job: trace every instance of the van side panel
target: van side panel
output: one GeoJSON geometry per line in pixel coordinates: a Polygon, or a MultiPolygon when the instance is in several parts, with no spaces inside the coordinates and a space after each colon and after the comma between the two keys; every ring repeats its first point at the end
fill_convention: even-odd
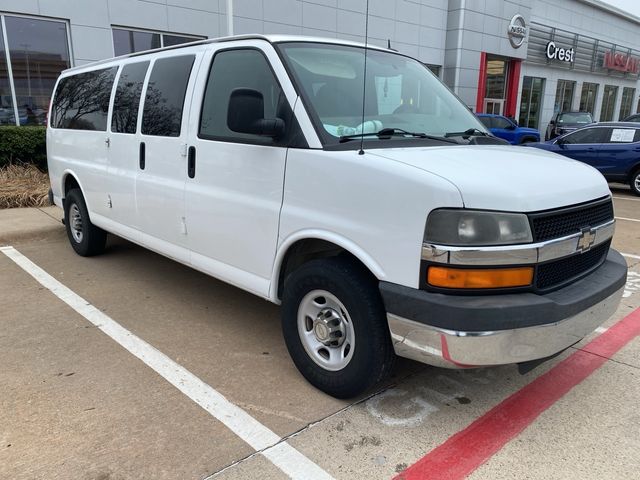
{"type": "MultiPolygon", "coordinates": [[[[351,253],[357,257],[381,280],[417,288],[419,284],[419,271],[424,229],[429,211],[439,207],[463,207],[463,202],[458,191],[451,183],[441,178],[407,165],[385,159],[366,151],[362,156],[355,150],[344,152],[290,149],[287,162],[284,199],[280,222],[280,232],[277,258],[281,261],[287,246],[305,230],[324,231],[326,236],[322,238],[342,246],[353,245],[351,253]],[[390,199],[400,194],[409,200],[400,208],[390,199]],[[367,259],[376,259],[376,264],[367,259]]],[[[280,266],[275,265],[273,283],[277,283],[277,276],[280,266]]]]}
{"type": "Polygon", "coordinates": [[[48,162],[51,167],[54,196],[64,197],[62,177],[64,171],[72,171],[83,188],[83,194],[89,211],[104,215],[108,212],[108,206],[103,184],[107,174],[108,158],[108,135],[106,131],[109,104],[117,68],[113,65],[92,71],[90,70],[63,76],[58,82],[49,115],[50,124],[47,133],[47,142],[48,162]]]}

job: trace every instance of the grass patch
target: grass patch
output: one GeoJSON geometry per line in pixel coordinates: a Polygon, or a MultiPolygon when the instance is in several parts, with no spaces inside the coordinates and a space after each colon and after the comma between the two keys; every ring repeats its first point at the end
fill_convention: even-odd
{"type": "Polygon", "coordinates": [[[48,175],[40,170],[34,165],[18,165],[14,164],[0,168],[0,209],[23,207],[40,207],[49,205],[48,198],[48,193],[50,186],[48,175]]]}

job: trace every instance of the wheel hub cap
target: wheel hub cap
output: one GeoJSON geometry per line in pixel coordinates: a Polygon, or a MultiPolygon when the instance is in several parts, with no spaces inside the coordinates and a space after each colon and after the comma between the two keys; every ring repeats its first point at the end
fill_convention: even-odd
{"type": "Polygon", "coordinates": [[[78,243],[82,242],[83,236],[83,227],[81,214],[78,206],[75,203],[70,206],[69,213],[70,229],[74,240],[78,243]]]}
{"type": "Polygon", "coordinates": [[[338,371],[346,367],[352,359],[355,346],[355,330],[350,315],[341,301],[334,295],[326,290],[318,289],[310,292],[302,298],[298,309],[297,322],[299,337],[306,352],[311,360],[324,369],[331,371],[338,371]]]}
{"type": "Polygon", "coordinates": [[[314,321],[313,330],[317,340],[325,345],[329,346],[338,347],[344,342],[345,336],[343,320],[340,314],[335,310],[331,308],[328,308],[321,310],[314,321]]]}

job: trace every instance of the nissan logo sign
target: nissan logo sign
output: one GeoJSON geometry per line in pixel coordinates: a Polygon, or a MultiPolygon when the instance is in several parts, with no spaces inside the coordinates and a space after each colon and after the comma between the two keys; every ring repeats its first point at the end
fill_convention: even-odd
{"type": "Polygon", "coordinates": [[[518,48],[522,45],[527,34],[527,28],[525,20],[523,16],[517,13],[511,20],[507,31],[508,37],[511,44],[514,48],[518,48]]]}

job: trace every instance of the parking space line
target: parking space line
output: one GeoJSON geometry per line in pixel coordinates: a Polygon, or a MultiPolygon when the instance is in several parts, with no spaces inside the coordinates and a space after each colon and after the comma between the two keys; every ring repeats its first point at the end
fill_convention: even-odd
{"type": "Polygon", "coordinates": [[[397,476],[396,480],[440,479],[457,480],[465,478],[487,461],[507,443],[526,428],[541,414],[600,367],[625,345],[640,334],[640,309],[636,309],[605,332],[518,391],[427,454],[397,476]]]}
{"type": "Polygon", "coordinates": [[[626,200],[639,202],[640,200],[640,199],[634,198],[621,197],[617,196],[612,196],[612,198],[622,200],[626,200]]]}
{"type": "Polygon", "coordinates": [[[0,247],[0,251],[66,304],[139,359],[223,424],[255,450],[263,455],[290,478],[305,480],[331,480],[332,476],[293,447],[274,432],[229,401],[224,396],[167,356],[122,326],[47,273],[19,252],[14,247],[0,247]]]}
{"type": "Polygon", "coordinates": [[[624,217],[617,217],[616,215],[615,219],[617,220],[621,220],[635,222],[640,222],[640,219],[635,219],[624,217]]]}
{"type": "Polygon", "coordinates": [[[622,253],[620,254],[626,257],[636,259],[640,259],[640,255],[637,255],[625,253],[620,252],[622,253]]]}

